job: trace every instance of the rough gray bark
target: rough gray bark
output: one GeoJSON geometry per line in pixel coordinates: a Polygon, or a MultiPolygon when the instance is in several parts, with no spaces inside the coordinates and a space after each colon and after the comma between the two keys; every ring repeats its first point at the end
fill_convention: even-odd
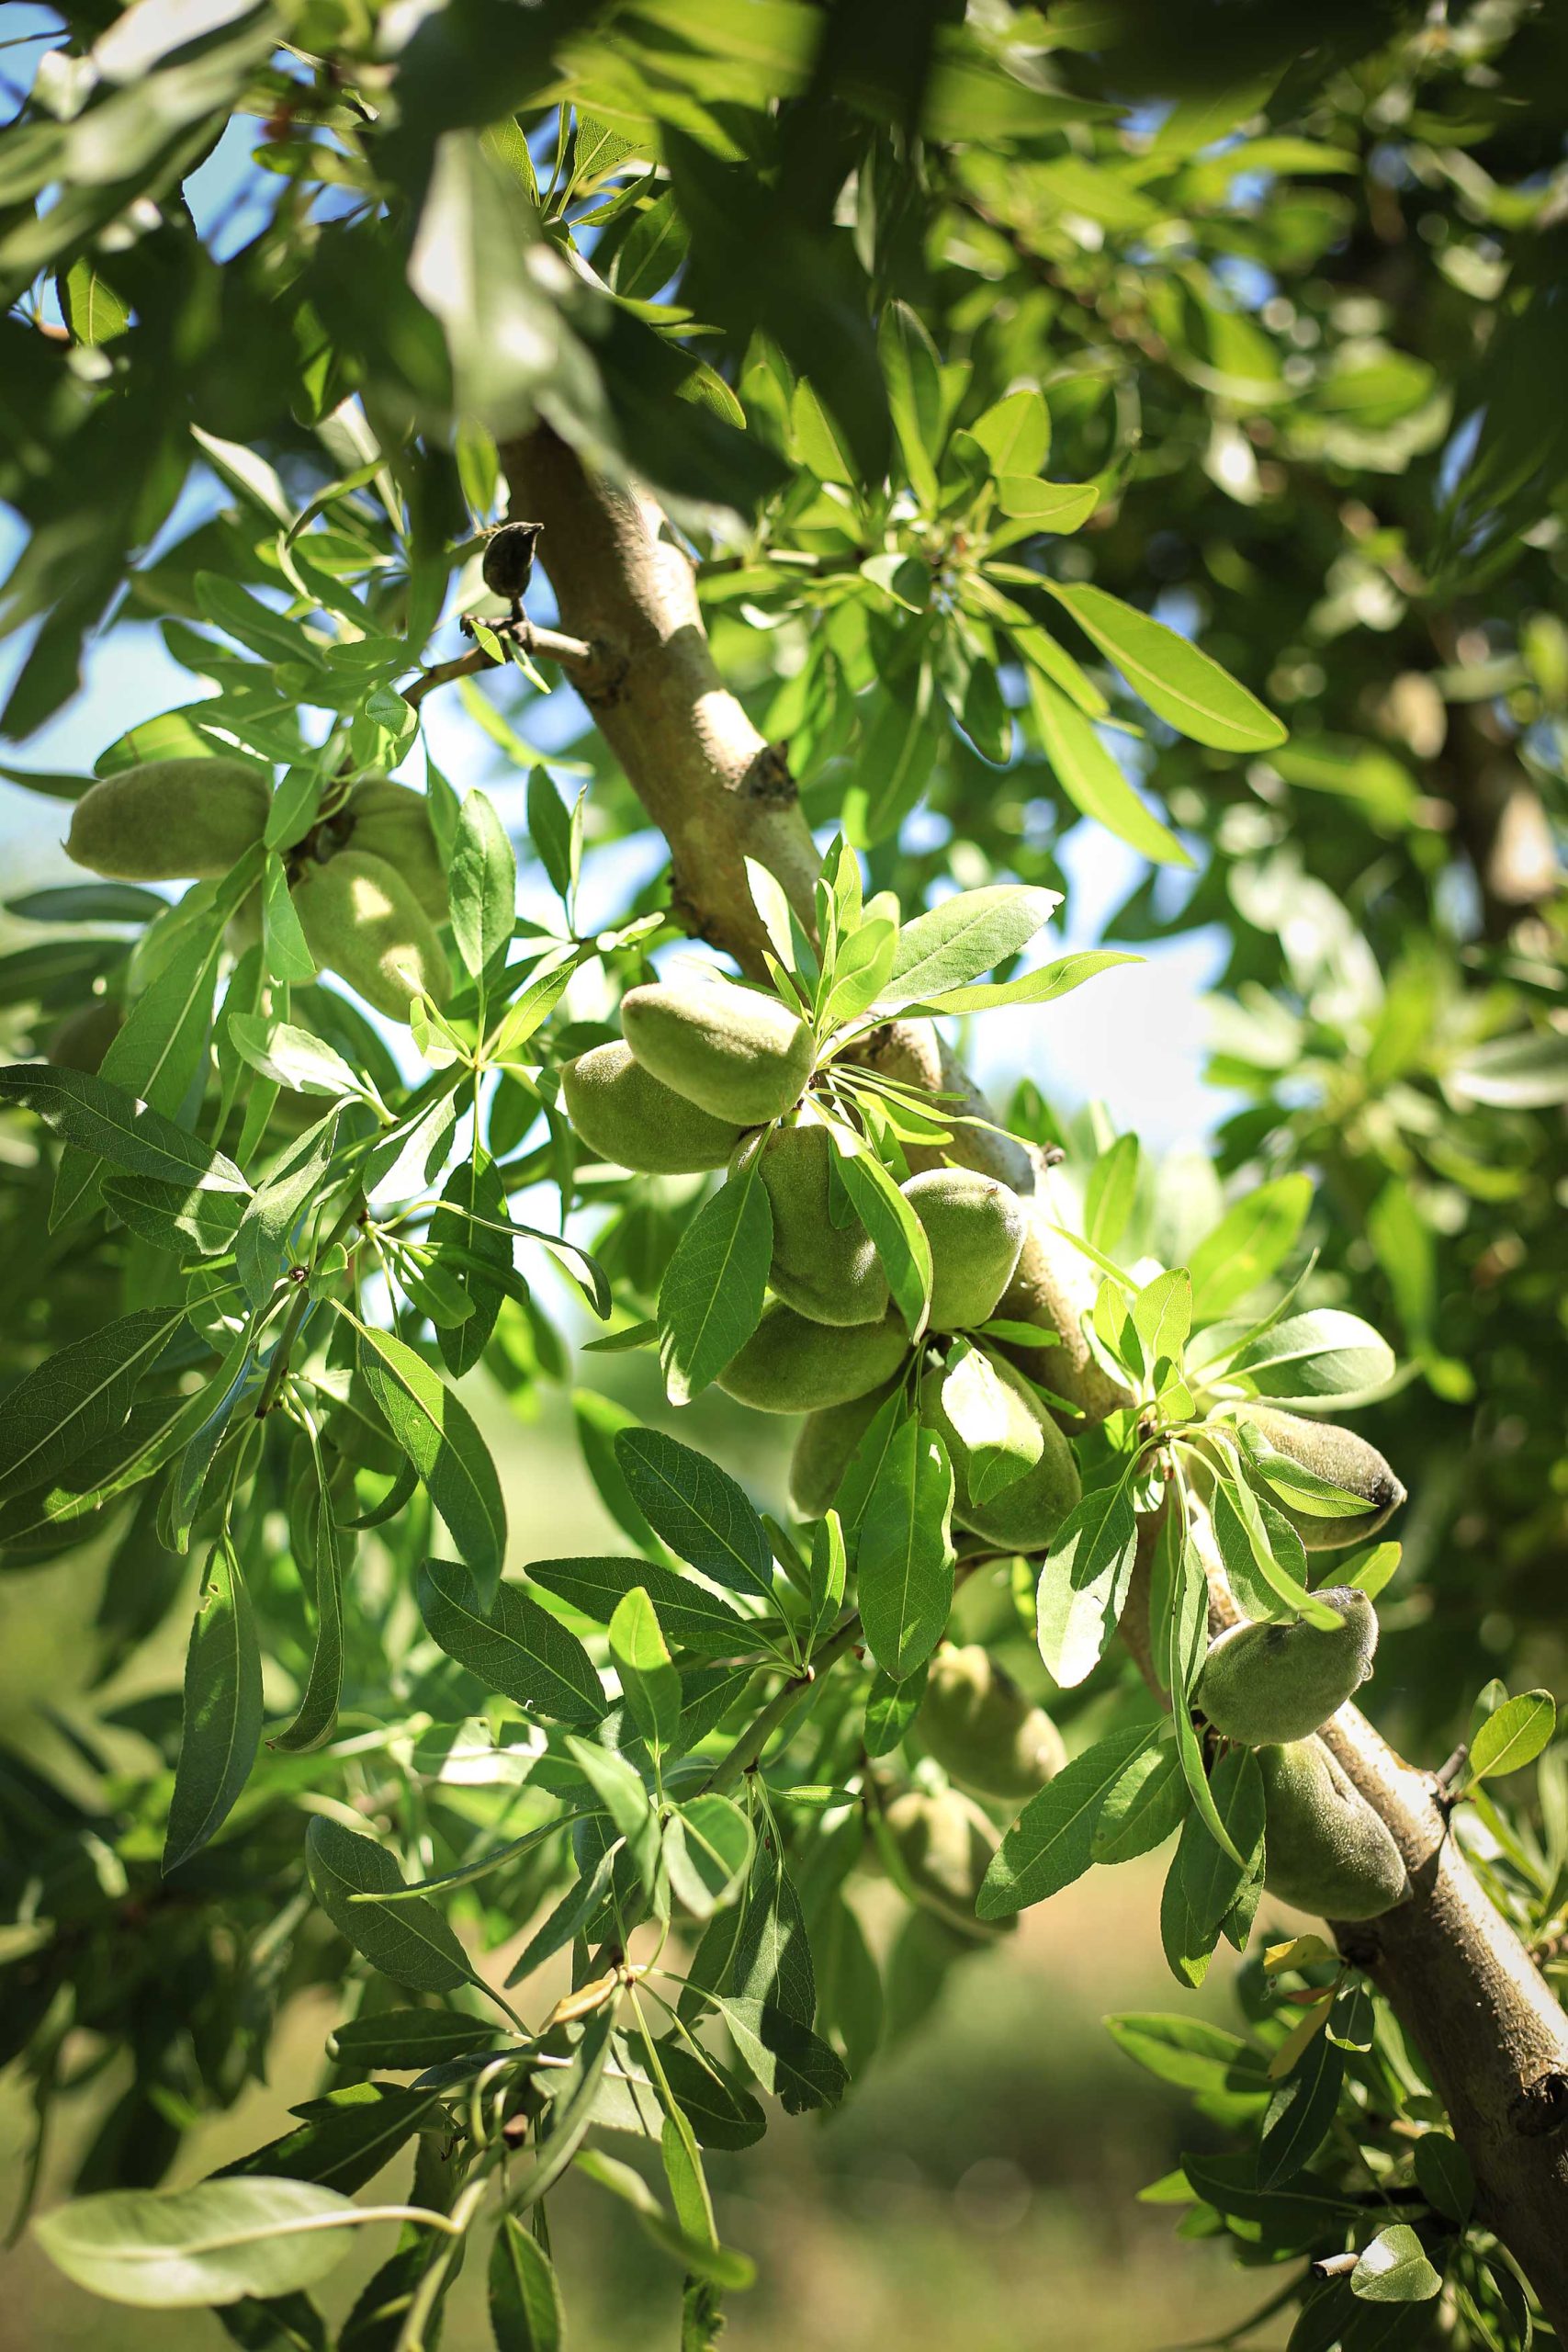
{"type": "MultiPolygon", "coordinates": [[[[768,745],[719,679],[701,619],[691,565],[650,504],[584,474],[573,454],[548,430],[539,430],[503,451],[515,514],[545,524],[539,556],[557,594],[562,628],[592,643],[596,665],[579,687],[638,797],[671,846],[679,912],[691,929],[760,973],[760,928],[746,888],[745,856],[766,865],[807,916],[818,861],[782,749],[768,745]]],[[[1411,1899],[1381,1920],[1340,1928],[1341,1948],[1380,1984],[1426,2059],[1476,2177],[1479,2211],[1528,2274],[1550,2322],[1568,2342],[1568,2021],[1516,1934],[1492,1905],[1450,1836],[1432,1781],[1399,1760],[1357,1710],[1345,1709],[1325,1733],[1340,1762],[1399,1840],[1414,1886],[1411,1899]]],[[[1053,1246],[1039,1216],[1041,1302],[1056,1301],[1065,1344],[1040,1376],[1059,1390],[1074,1366],[1085,1385],[1083,1410],[1104,1413],[1103,1376],[1079,1363],[1078,1278],[1069,1258],[1053,1246]]],[[[884,1067],[974,1091],[934,1051],[922,1023],[897,1023],[875,1049],[884,1067]]],[[[975,1151],[1020,1189],[1033,1190],[1036,1162],[972,1129],[975,1151]]],[[[1137,1652],[1136,1607],[1125,1630],[1137,1652]]]]}

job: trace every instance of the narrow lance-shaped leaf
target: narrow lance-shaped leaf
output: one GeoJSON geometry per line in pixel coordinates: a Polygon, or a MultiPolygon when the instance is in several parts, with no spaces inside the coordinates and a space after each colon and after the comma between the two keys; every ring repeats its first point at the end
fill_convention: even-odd
{"type": "Polygon", "coordinates": [[[505,1696],[525,1710],[572,1723],[593,1723],[606,1711],[607,1703],[597,1673],[577,1637],[514,1584],[501,1583],[488,1609],[480,1606],[470,1575],[457,1564],[432,1559],[419,1573],[419,1605],[428,1629],[442,1648],[481,1679],[488,1690],[505,1696]]]}
{"type": "Polygon", "coordinates": [[[953,896],[905,925],[900,933],[890,980],[875,1001],[878,1011],[888,1014],[974,981],[1028,944],[1060,903],[1060,893],[1026,886],[994,886],[953,896]]]}
{"type": "Polygon", "coordinates": [[[648,1590],[639,1584],[628,1591],[615,1610],[608,1627],[609,1646],[630,1711],[644,1738],[655,1748],[671,1747],[679,1736],[682,1704],[681,1686],[648,1590]]]}
{"type": "Polygon", "coordinates": [[[314,1600],[316,1622],[315,1641],[307,1682],[294,1720],[271,1744],[283,1752],[306,1752],[323,1745],[335,1727],[343,1675],[343,1540],[334,1517],[332,1496],[320,1454],[312,1436],[311,1446],[314,1495],[312,1537],[314,1600]]]}
{"type": "Polygon", "coordinates": [[[357,1835],[328,1816],[311,1818],[305,1841],[310,1884],[319,1905],[341,1933],[379,1971],[411,1988],[436,1993],[452,1991],[473,1977],[469,1962],[442,1914],[425,1898],[388,1904],[353,1899],[401,1891],[405,1883],[393,1856],[372,1838],[357,1835]]]}
{"type": "Polygon", "coordinates": [[[177,2192],[122,2189],[75,2200],[34,2222],[34,2233],[54,2265],[81,2287],[115,2302],[167,2310],[231,2305],[248,2296],[270,2298],[299,2291],[326,2275],[349,2249],[351,2230],[370,2218],[342,2194],[310,2182],[281,2178],[215,2178],[177,2192]]]}
{"type": "Polygon", "coordinates": [[[0,1497],[44,1483],[59,1470],[82,1456],[125,1421],[141,1379],[152,1369],[186,1320],[182,1306],[144,1309],[114,1321],[83,1340],[55,1352],[8,1392],[0,1428],[0,1497]]]}
{"type": "Polygon", "coordinates": [[[1250,751],[1270,748],[1286,741],[1286,728],[1213,660],[1177,632],[1089,583],[1043,582],[1155,712],[1185,737],[1220,750],[1250,751]]]}
{"type": "Polygon", "coordinates": [[[514,852],[492,804],[482,792],[471,791],[460,807],[448,875],[453,933],[465,967],[477,980],[503,959],[512,939],[515,916],[516,871],[514,852]]]}
{"type": "Polygon", "coordinates": [[[565,2341],[565,2314],[558,2286],[548,2256],[521,2219],[508,2212],[502,2216],[491,2250],[488,2278],[489,2310],[498,2352],[560,2352],[565,2341]]]}
{"type": "Polygon", "coordinates": [[[708,1386],[755,1331],[761,1314],[773,1247],[773,1210],[754,1157],[704,1204],[682,1236],[660,1287],[660,1356],[670,1401],[682,1405],[708,1386]]]}
{"type": "Polygon", "coordinates": [[[506,1517],[499,1479],[487,1447],[465,1406],[411,1347],[391,1334],[359,1325],[359,1369],[394,1438],[415,1468],[457,1545],[484,1606],[493,1600],[500,1579],[506,1541],[506,1517]]]}
{"type": "Polygon", "coordinates": [[[879,1665],[896,1680],[903,1681],[931,1656],[945,1629],[953,1590],[953,1558],[949,1532],[953,1494],[953,1473],[939,1438],[912,1416],[903,1422],[883,1460],[868,1504],[857,1550],[858,1598],[868,1645],[879,1665]]]}
{"type": "Polygon", "coordinates": [[[259,1746],[264,1715],[261,1656],[246,1587],[231,1548],[225,1543],[215,1545],[208,1564],[205,1591],[193,1623],[186,1666],[182,1736],[162,1863],[165,1876],[206,1845],[220,1827],[244,1787],[259,1746]]]}
{"type": "Polygon", "coordinates": [[[239,1167],[127,1090],[80,1070],[28,1063],[0,1069],[0,1099],[34,1111],[64,1143],[133,1174],[147,1176],[188,1190],[192,1185],[245,1195],[251,1189],[239,1167]]]}
{"type": "Polygon", "coordinates": [[[660,1431],[631,1428],[616,1432],[613,1453],[635,1503],[653,1530],[681,1559],[728,1589],[756,1593],[772,1602],[773,1588],[773,1559],[765,1527],[737,1481],[703,1455],[660,1431]]]}

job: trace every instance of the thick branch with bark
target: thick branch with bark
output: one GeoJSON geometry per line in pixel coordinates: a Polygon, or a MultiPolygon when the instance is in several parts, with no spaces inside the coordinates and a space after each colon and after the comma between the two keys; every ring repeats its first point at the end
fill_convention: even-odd
{"type": "MultiPolygon", "coordinates": [[[[679,915],[754,976],[761,972],[761,932],[745,881],[746,856],[769,867],[807,920],[818,862],[782,750],[766,743],[717,674],[700,615],[692,566],[651,504],[586,475],[563,442],[541,429],[503,451],[514,509],[545,524],[539,555],[557,594],[562,628],[594,647],[598,674],[580,688],[636,793],[671,846],[679,915]]],[[[1357,1710],[1344,1709],[1325,1734],[1344,1768],[1400,1842],[1413,1886],[1410,1899],[1380,1920],[1339,1928],[1341,1949],[1373,1977],[1424,2056],[1476,2177],[1479,2211],[1527,2272],[1549,2320],[1568,2342],[1568,2021],[1512,1928],[1492,1905],[1450,1835],[1436,1782],[1402,1763],[1357,1710]]],[[[1068,1245],[1055,1246],[1038,1159],[1010,1140],[966,1130],[964,1152],[1035,1197],[1034,1232],[1043,1262],[1038,1295],[1063,1334],[1040,1376],[1064,1395],[1073,1375],[1084,1383],[1082,1410],[1101,1415],[1115,1399],[1079,1361],[1079,1276],[1068,1245]]],[[[922,1023],[896,1023],[874,1049],[883,1067],[978,1098],[922,1023]]],[[[1137,1608],[1125,1627],[1137,1655],[1137,1608]]]]}

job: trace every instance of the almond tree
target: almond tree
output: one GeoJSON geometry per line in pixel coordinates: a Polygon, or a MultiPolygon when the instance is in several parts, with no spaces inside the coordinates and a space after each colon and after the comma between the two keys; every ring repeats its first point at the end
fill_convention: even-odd
{"type": "Polygon", "coordinates": [[[1550,1690],[1507,1688],[1561,1663],[1562,917],[1555,832],[1563,755],[1560,28],[1543,7],[1330,14],[1207,8],[905,10],[874,0],[224,6],[62,10],[0,149],[5,493],[30,526],[5,609],[25,639],[4,723],[24,740],[69,702],[105,630],[155,622],[191,694],[106,745],[91,775],[3,771],[61,803],[79,879],[13,898],[5,979],[8,1393],[0,1497],[7,1564],[99,1585],[68,1774],[7,1757],[9,2039],[39,2120],[124,2050],[135,2075],[39,2236],[79,2284],[129,2303],[208,2306],[244,2345],[433,2346],[461,2262],[484,2261],[499,2346],[562,2342],[549,2198],[570,2166],[626,2204],[671,2261],[671,2331],[708,2346],[753,2263],[720,2238],[703,2157],[841,2098],[877,2058],[885,1967],[855,1894],[877,1870],[908,1899],[897,1958],[935,1983],[1076,1877],[1173,1843],[1154,1938],[1189,1990],[1224,1939],[1243,1953],[1244,2034],[1184,2015],[1111,2020],[1122,2047],[1235,2126],[1234,2152],[1190,2155],[1158,2194],[1244,2252],[1303,2346],[1522,2346],[1568,2324],[1568,2030],[1555,1988],[1568,1900],[1568,1786],[1550,1690]],[[1213,1077],[1245,1096],[1206,1161],[1146,1154],[1132,1103],[1070,1116],[1044,1064],[992,1103],[964,1067],[986,1016],[1137,985],[1126,944],[1207,923],[1228,942],[1213,1077]],[[334,1987],[333,2086],[286,2136],[192,2189],[162,2189],[186,2114],[226,2106],[262,2066],[282,2002],[334,1987]],[[625,1551],[552,1557],[548,1498],[518,1527],[476,1413],[570,1382],[578,1442],[625,1551]],[[716,1386],[750,1410],[806,1412],[784,1518],[682,1435],[681,1411],[716,1386]],[[1138,862],[1110,948],[1051,953],[1064,836],[1082,820],[1138,862]],[[426,742],[431,714],[458,701],[526,782],[519,836],[426,742]],[[128,1716],[104,1686],[194,1598],[183,1692],[128,1716]],[[310,2295],[360,2227],[389,2232],[372,2285],[331,2327],[310,2295]],[[406,2203],[354,2201],[400,2147],[412,2157],[406,2203]],[[132,1718],[159,1761],[138,1774],[102,1743],[132,1718]],[[623,847],[653,828],[669,862],[648,888],[623,847]],[[555,911],[520,913],[518,849],[555,911]]]}

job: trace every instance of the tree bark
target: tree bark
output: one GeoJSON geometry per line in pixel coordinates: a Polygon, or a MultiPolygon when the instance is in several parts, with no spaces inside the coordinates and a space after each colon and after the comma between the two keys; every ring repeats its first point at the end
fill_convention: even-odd
{"type": "MultiPolygon", "coordinates": [[[[557,594],[562,628],[592,643],[596,672],[581,690],[639,799],[671,846],[679,918],[754,975],[761,973],[761,932],[745,883],[746,856],[768,866],[808,921],[818,862],[782,747],[768,745],[718,677],[700,616],[692,565],[651,503],[585,474],[572,452],[546,428],[502,451],[515,513],[545,525],[538,555],[557,594]]],[[[1526,2271],[1549,2321],[1568,2343],[1568,2020],[1515,1932],[1492,1905],[1450,1835],[1435,1782],[1400,1761],[1356,1709],[1345,1708],[1324,1733],[1344,1768],[1399,1841],[1412,1883],[1411,1898],[1382,1919],[1337,1928],[1341,1950],[1372,1977],[1421,2051],[1475,2175],[1479,2212],[1526,2271]]],[[[874,1050],[884,1065],[975,1094],[919,1023],[897,1023],[874,1050]]],[[[1040,1160],[1009,1139],[968,1129],[964,1141],[1020,1190],[1033,1191],[1040,1160]]],[[[1039,1375],[1053,1386],[1081,1338],[1074,1322],[1039,1375]]],[[[1073,1286],[1064,1274],[1055,1285],[1069,1306],[1073,1286]]]]}

